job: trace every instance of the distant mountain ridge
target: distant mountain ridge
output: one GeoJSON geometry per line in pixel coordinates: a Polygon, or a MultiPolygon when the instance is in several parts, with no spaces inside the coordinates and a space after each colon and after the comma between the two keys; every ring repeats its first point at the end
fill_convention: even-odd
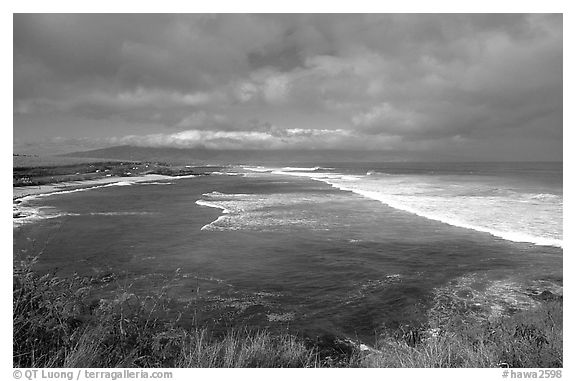
{"type": "MultiPolygon", "coordinates": [[[[70,153],[59,156],[132,161],[141,161],[164,162],[180,164],[260,164],[264,163],[273,164],[307,163],[354,162],[373,162],[430,160],[422,155],[416,158],[413,152],[409,153],[413,160],[408,160],[408,154],[403,152],[346,150],[216,150],[200,148],[175,148],[130,146],[125,145],[87,151],[70,153]]],[[[436,158],[442,160],[451,158],[436,158]]]]}

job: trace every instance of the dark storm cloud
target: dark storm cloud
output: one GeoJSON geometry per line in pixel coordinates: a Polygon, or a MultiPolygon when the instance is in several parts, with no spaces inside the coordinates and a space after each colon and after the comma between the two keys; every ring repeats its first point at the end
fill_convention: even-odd
{"type": "MultiPolygon", "coordinates": [[[[517,147],[517,136],[530,143],[525,146],[552,146],[561,151],[562,129],[562,16],[534,14],[364,15],[50,15],[14,15],[14,88],[15,136],[22,120],[50,116],[105,120],[112,124],[149,126],[140,135],[119,128],[111,142],[151,145],[284,148],[288,147],[446,150],[456,146],[485,151],[492,143],[504,152],[507,142],[517,147]]],[[[71,127],[45,126],[55,134],[81,136],[82,124],[71,127]]]]}

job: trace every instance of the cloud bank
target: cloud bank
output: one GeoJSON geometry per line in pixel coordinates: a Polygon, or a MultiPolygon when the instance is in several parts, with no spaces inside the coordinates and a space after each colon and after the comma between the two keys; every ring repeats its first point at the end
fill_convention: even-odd
{"type": "Polygon", "coordinates": [[[530,156],[545,159],[561,159],[562,139],[562,15],[472,14],[269,15],[224,14],[220,15],[26,15],[14,15],[14,144],[49,138],[94,140],[102,144],[130,144],[152,146],[265,149],[307,148],[424,150],[471,155],[478,158],[522,159],[530,156]]]}

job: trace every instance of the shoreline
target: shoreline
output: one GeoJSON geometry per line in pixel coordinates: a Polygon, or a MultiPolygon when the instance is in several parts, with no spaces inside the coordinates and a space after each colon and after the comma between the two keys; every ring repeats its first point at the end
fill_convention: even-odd
{"type": "MultiPolygon", "coordinates": [[[[13,227],[16,228],[24,224],[29,223],[38,218],[53,218],[50,216],[43,216],[40,209],[25,206],[27,198],[47,197],[53,194],[57,194],[69,192],[75,192],[94,189],[98,189],[103,187],[127,185],[158,181],[164,181],[210,175],[210,173],[201,171],[193,173],[188,170],[181,175],[174,175],[151,173],[143,174],[136,176],[110,176],[73,181],[64,181],[38,185],[22,186],[13,186],[13,227]]],[[[181,170],[176,173],[183,173],[181,170]]]]}
{"type": "Polygon", "coordinates": [[[156,181],[169,180],[176,177],[172,176],[153,174],[148,174],[141,176],[114,176],[88,180],[84,180],[69,182],[62,182],[50,184],[31,186],[13,187],[13,229],[25,224],[29,223],[38,218],[52,218],[48,216],[42,216],[40,209],[25,206],[27,198],[47,197],[53,194],[57,194],[67,192],[73,192],[101,188],[125,182],[130,184],[135,183],[141,183],[151,181],[156,181]]]}
{"type": "Polygon", "coordinates": [[[24,186],[13,187],[13,201],[29,196],[34,196],[54,193],[56,192],[74,190],[95,185],[104,185],[127,181],[136,183],[140,182],[165,180],[177,178],[183,176],[172,176],[156,174],[147,174],[140,176],[116,176],[104,177],[96,179],[72,181],[58,182],[48,184],[24,186]]]}
{"type": "Polygon", "coordinates": [[[24,197],[76,189],[91,186],[105,185],[124,181],[129,182],[157,181],[192,176],[208,175],[223,168],[219,166],[193,165],[175,165],[166,163],[143,161],[93,161],[89,162],[54,165],[50,164],[25,166],[17,166],[13,162],[13,201],[24,197]]]}

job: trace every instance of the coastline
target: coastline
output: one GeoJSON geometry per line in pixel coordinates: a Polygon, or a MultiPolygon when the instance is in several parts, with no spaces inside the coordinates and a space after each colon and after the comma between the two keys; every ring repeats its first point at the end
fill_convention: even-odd
{"type": "Polygon", "coordinates": [[[152,181],[159,181],[173,179],[174,176],[161,175],[155,174],[146,174],[148,175],[125,177],[127,176],[107,177],[96,179],[48,184],[33,186],[13,187],[13,226],[14,228],[30,222],[37,218],[51,218],[48,216],[43,216],[40,209],[29,207],[26,206],[26,199],[30,199],[38,197],[44,197],[60,193],[81,191],[124,184],[127,185],[135,183],[140,183],[152,181]]]}
{"type": "Polygon", "coordinates": [[[87,180],[57,182],[49,184],[13,187],[13,202],[24,197],[46,194],[62,191],[69,191],[91,186],[112,184],[124,181],[134,182],[134,183],[150,181],[168,180],[169,179],[177,178],[179,176],[173,176],[154,174],[148,174],[140,176],[113,176],[87,180]]]}
{"type": "MultiPolygon", "coordinates": [[[[494,324],[486,320],[469,330],[456,321],[456,327],[449,327],[445,330],[430,330],[428,326],[402,326],[397,329],[390,328],[382,332],[378,342],[370,349],[363,344],[349,341],[347,336],[320,336],[315,338],[303,337],[305,331],[295,331],[290,340],[302,340],[303,349],[314,351],[314,356],[326,360],[322,365],[329,366],[363,366],[386,367],[417,366],[453,367],[469,365],[479,367],[489,367],[506,366],[501,364],[510,364],[514,366],[543,365],[558,367],[557,355],[558,341],[557,335],[552,336],[543,330],[544,324],[538,321],[546,318],[547,311],[538,314],[534,329],[539,331],[537,339],[548,340],[552,343],[550,350],[550,358],[536,358],[527,362],[519,362],[505,354],[499,353],[497,347],[487,346],[479,352],[475,352],[475,341],[469,341],[469,335],[475,335],[477,330],[488,339],[492,340],[489,331],[483,331],[483,324],[494,324]],[[465,357],[452,361],[441,356],[434,359],[428,359],[421,355],[436,347],[443,347],[448,351],[455,347],[462,347],[462,353],[470,353],[469,357],[465,357]],[[480,354],[484,351],[490,356],[484,357],[480,354]]],[[[73,191],[77,189],[106,186],[125,181],[132,183],[159,179],[154,174],[141,176],[118,176],[84,181],[66,182],[34,187],[18,187],[36,194],[25,194],[21,197],[30,196],[31,199],[44,193],[73,191]]],[[[519,324],[514,323],[515,319],[498,322],[503,343],[516,342],[516,327],[523,328],[524,320],[519,324]]],[[[204,335],[215,335],[211,345],[220,345],[220,334],[233,335],[233,331],[222,332],[199,326],[204,335]]],[[[521,354],[533,347],[530,335],[518,350],[521,354]]],[[[81,328],[90,329],[96,337],[100,329],[106,329],[94,323],[87,324],[81,328]]],[[[156,335],[163,336],[167,331],[160,329],[149,336],[136,339],[153,340],[156,335]]],[[[236,337],[240,346],[255,339],[250,336],[244,338],[236,337]]],[[[190,335],[188,331],[182,330],[175,340],[184,340],[190,335]]],[[[91,359],[93,365],[110,365],[115,363],[100,363],[99,355],[91,359]]],[[[143,346],[137,345],[121,350],[146,350],[143,346]]],[[[277,333],[270,330],[266,340],[275,340],[277,333]]],[[[167,362],[166,365],[172,365],[189,359],[181,359],[174,355],[174,363],[167,362]]],[[[178,179],[183,176],[164,176],[164,180],[178,179]]],[[[462,321],[467,316],[460,314],[453,315],[462,321]]],[[[139,363],[138,366],[154,366],[155,363],[139,363]]],[[[562,308],[561,297],[554,303],[561,303],[558,308],[562,308]]],[[[134,316],[134,319],[142,318],[145,314],[134,316]]],[[[269,364],[279,366],[287,366],[283,363],[269,364]]],[[[555,295],[545,294],[554,299],[558,299],[555,295]]],[[[238,330],[244,330],[249,328],[239,326],[238,330]]],[[[273,351],[273,347],[267,347],[266,351],[273,351]]],[[[174,330],[184,329],[175,325],[174,330]]]]}
{"type": "Polygon", "coordinates": [[[15,227],[37,218],[51,218],[51,216],[43,214],[41,210],[25,206],[27,200],[38,197],[44,197],[60,193],[84,191],[111,186],[117,186],[156,181],[163,181],[207,175],[220,170],[221,166],[212,166],[173,165],[155,162],[93,162],[65,165],[47,165],[24,167],[13,167],[13,222],[15,227]]]}

